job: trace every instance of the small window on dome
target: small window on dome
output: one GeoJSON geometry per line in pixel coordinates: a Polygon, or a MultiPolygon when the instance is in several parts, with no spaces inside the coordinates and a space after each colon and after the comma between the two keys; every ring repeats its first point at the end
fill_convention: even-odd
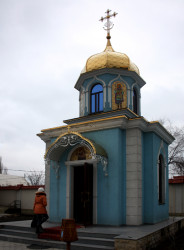
{"type": "Polygon", "coordinates": [[[133,88],[133,112],[137,114],[138,114],[138,103],[137,92],[135,88],[133,88]]]}
{"type": "Polygon", "coordinates": [[[96,84],[96,86],[95,84],[91,90],[91,113],[95,113],[102,112],[103,110],[103,88],[101,84],[96,84]]]}

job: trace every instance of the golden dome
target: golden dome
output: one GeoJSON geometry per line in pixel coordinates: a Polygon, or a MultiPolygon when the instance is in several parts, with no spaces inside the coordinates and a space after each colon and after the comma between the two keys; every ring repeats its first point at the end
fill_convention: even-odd
{"type": "Polygon", "coordinates": [[[89,57],[84,68],[80,74],[104,68],[120,68],[135,72],[139,75],[140,74],[139,71],[138,67],[133,63],[132,63],[127,55],[119,52],[115,52],[112,47],[110,41],[110,39],[107,40],[107,45],[104,51],[101,53],[96,54],[89,57]]]}

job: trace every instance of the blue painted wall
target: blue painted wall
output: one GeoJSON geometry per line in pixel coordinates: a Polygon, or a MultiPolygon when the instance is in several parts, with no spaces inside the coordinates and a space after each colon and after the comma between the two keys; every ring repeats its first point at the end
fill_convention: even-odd
{"type": "MultiPolygon", "coordinates": [[[[108,176],[105,176],[101,162],[98,163],[97,172],[97,224],[108,225],[117,225],[115,226],[126,224],[126,130],[122,130],[118,128],[110,129],[83,133],[83,136],[94,141],[105,149],[108,155],[108,176]]],[[[166,170],[166,195],[165,204],[159,204],[158,199],[157,166],[159,152],[168,158],[168,146],[164,141],[163,145],[163,149],[160,151],[162,139],[153,132],[148,133],[142,133],[143,177],[142,189],[143,191],[143,223],[153,224],[168,218],[169,205],[168,196],[168,166],[166,170]]],[[[67,169],[64,162],[67,160],[68,154],[72,148],[71,148],[63,153],[60,163],[59,178],[56,178],[56,174],[52,166],[53,162],[51,162],[50,175],[50,220],[54,222],[60,221],[66,217],[66,183],[67,169]]]]}
{"type": "Polygon", "coordinates": [[[66,151],[63,155],[63,156],[60,162],[59,178],[56,177],[56,174],[52,166],[53,164],[53,162],[51,162],[50,175],[50,213],[49,211],[50,220],[54,222],[61,222],[62,218],[66,218],[66,183],[67,169],[64,163],[66,161],[68,152],[66,151]]]}
{"type": "MultiPolygon", "coordinates": [[[[167,179],[168,175],[168,166],[166,169],[166,197],[165,204],[159,204],[158,198],[158,194],[157,171],[157,165],[159,153],[160,146],[162,141],[161,138],[151,131],[150,133],[144,133],[143,140],[144,153],[143,154],[143,167],[144,171],[143,184],[143,188],[144,192],[143,197],[143,222],[146,223],[156,223],[160,221],[162,221],[168,218],[169,205],[168,198],[168,183],[167,179]]],[[[164,143],[164,150],[166,155],[166,159],[168,158],[168,154],[167,145],[168,144],[164,143]]]]}
{"type": "MultiPolygon", "coordinates": [[[[106,151],[108,155],[108,176],[105,176],[104,173],[103,168],[100,162],[98,163],[97,172],[97,206],[97,223],[105,225],[119,225],[126,224],[126,131],[118,129],[110,129],[106,130],[83,133],[83,136],[94,141],[102,146],[106,151]]],[[[53,162],[51,162],[50,175],[50,211],[49,215],[51,221],[56,222],[60,221],[64,218],[66,218],[66,178],[67,174],[66,171],[67,169],[64,163],[67,160],[68,150],[63,155],[60,162],[59,178],[56,178],[56,174],[52,166],[53,162]]]]}
{"type": "Polygon", "coordinates": [[[102,167],[100,163],[98,164],[97,187],[97,196],[98,194],[97,203],[98,207],[97,208],[97,223],[105,225],[121,225],[126,223],[126,169],[126,132],[121,130],[117,128],[118,129],[109,129],[107,130],[83,133],[84,136],[94,141],[102,146],[106,151],[108,155],[108,174],[107,178],[104,174],[102,167]]]}

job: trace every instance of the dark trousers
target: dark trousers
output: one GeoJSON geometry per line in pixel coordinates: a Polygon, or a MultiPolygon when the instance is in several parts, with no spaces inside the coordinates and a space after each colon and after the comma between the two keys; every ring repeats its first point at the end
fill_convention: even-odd
{"type": "Polygon", "coordinates": [[[31,223],[31,227],[34,228],[36,228],[36,232],[38,233],[44,230],[42,228],[41,226],[42,224],[43,223],[50,217],[46,214],[35,214],[31,223]]]}

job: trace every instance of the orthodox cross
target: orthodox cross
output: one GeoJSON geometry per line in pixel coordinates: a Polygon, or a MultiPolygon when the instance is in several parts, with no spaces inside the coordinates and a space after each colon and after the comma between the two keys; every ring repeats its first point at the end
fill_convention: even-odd
{"type": "Polygon", "coordinates": [[[114,16],[114,17],[119,13],[114,12],[113,14],[110,14],[111,10],[107,9],[107,10],[108,11],[104,12],[108,14],[104,17],[100,17],[102,18],[98,21],[102,21],[102,23],[105,19],[106,20],[108,21],[103,25],[105,26],[104,29],[107,30],[107,39],[108,39],[112,38],[110,36],[110,29],[112,29],[114,25],[110,20],[110,18],[114,16]]]}

